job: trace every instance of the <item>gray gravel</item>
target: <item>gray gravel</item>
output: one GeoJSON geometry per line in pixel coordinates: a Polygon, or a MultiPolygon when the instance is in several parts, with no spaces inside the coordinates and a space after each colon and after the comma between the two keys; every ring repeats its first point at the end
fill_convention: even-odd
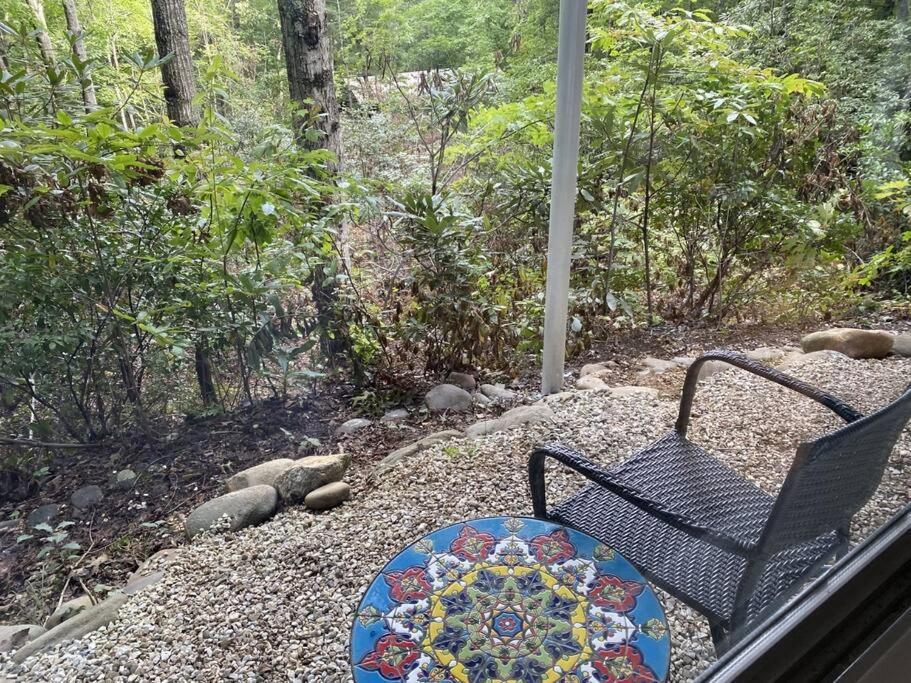
{"type": "MultiPolygon", "coordinates": [[[[536,442],[560,437],[606,463],[622,458],[671,427],[676,411],[676,397],[612,396],[605,392],[583,392],[550,404],[556,414],[556,422],[536,424],[480,438],[439,444],[399,464],[375,483],[366,484],[367,463],[355,463],[352,473],[353,500],[332,511],[314,516],[301,508],[290,509],[264,525],[221,537],[202,537],[168,567],[163,581],[130,599],[117,621],[85,638],[29,660],[19,674],[24,681],[318,681],[322,683],[348,681],[347,642],[350,623],[364,587],[395,551],[433,528],[467,518],[503,514],[531,514],[525,471],[527,453],[536,442]]],[[[716,450],[724,460],[771,493],[780,485],[798,442],[836,426],[838,420],[809,400],[736,370],[706,379],[697,398],[690,438],[716,450]]],[[[911,360],[858,361],[820,358],[792,373],[842,395],[864,411],[897,397],[911,379],[911,360]]],[[[673,642],[672,681],[692,680],[713,658],[706,622],[694,612],[662,593],[671,624],[673,642]]],[[[906,430],[876,496],[855,519],[854,540],[881,524],[908,500],[911,434],[906,430]]],[[[550,479],[550,495],[560,496],[579,482],[556,469],[550,479]]]]}

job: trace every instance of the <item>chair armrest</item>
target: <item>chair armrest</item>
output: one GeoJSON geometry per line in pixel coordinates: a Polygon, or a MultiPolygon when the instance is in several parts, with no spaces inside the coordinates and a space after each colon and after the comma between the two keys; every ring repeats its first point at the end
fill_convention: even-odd
{"type": "Polygon", "coordinates": [[[820,390],[800,380],[736,352],[724,350],[716,350],[707,353],[696,359],[688,369],[682,394],[679,413],[675,428],[678,433],[685,437],[688,426],[693,402],[699,378],[699,371],[706,362],[714,360],[724,362],[752,373],[791,389],[820,403],[834,412],[849,424],[863,417],[861,413],[837,397],[820,390]]]}
{"type": "Polygon", "coordinates": [[[662,521],[692,536],[706,541],[729,552],[744,556],[750,555],[755,546],[704,525],[659,501],[650,498],[609,471],[576,451],[562,444],[554,443],[534,448],[528,466],[532,502],[535,517],[547,519],[544,471],[545,459],[550,457],[662,521]]]}

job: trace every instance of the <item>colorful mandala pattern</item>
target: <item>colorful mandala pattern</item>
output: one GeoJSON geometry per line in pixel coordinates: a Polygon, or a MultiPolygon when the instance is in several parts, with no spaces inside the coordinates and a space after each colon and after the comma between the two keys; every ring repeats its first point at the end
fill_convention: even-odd
{"type": "Polygon", "coordinates": [[[455,683],[647,683],[665,680],[669,663],[670,643],[664,614],[654,594],[635,569],[619,555],[585,534],[540,520],[517,518],[488,518],[435,531],[397,556],[372,583],[363,599],[352,632],[352,665],[356,682],[379,683],[383,681],[455,683]]]}

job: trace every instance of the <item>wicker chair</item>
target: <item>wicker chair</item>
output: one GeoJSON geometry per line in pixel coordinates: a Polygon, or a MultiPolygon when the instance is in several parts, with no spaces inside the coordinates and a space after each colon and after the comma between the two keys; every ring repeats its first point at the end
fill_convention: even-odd
{"type": "Polygon", "coordinates": [[[835,397],[765,365],[730,351],[715,351],[698,358],[688,370],[675,430],[608,470],[562,444],[537,447],[529,460],[529,477],[534,514],[584,531],[618,550],[656,584],[704,614],[709,621],[716,650],[720,653],[752,624],[799,590],[804,581],[820,570],[828,560],[842,556],[848,548],[850,520],[876,490],[895,443],[911,415],[911,386],[893,403],[866,417],[835,397]],[[723,361],[796,391],[825,405],[849,424],[810,443],[802,443],[777,498],[767,494],[685,437],[701,365],[710,360],[723,361]],[[549,456],[594,482],[548,511],[545,500],[545,461],[549,456]]]}

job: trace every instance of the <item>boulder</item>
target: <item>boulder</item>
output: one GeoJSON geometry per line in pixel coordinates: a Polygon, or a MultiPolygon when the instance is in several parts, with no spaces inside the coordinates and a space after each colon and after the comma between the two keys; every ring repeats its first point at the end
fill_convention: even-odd
{"type": "Polygon", "coordinates": [[[839,359],[845,360],[849,358],[841,353],[829,350],[823,350],[804,354],[796,352],[789,354],[778,364],[778,368],[784,370],[793,370],[820,359],[834,360],[839,359]]]}
{"type": "Polygon", "coordinates": [[[254,486],[262,485],[275,486],[277,478],[285,471],[294,465],[297,461],[287,458],[281,458],[262,463],[239,472],[230,477],[226,482],[227,492],[233,492],[254,486]]]}
{"type": "Polygon", "coordinates": [[[473,376],[465,373],[455,372],[451,372],[447,378],[447,383],[448,383],[468,391],[473,391],[477,386],[477,381],[473,376]]]}
{"type": "Polygon", "coordinates": [[[345,422],[335,430],[335,435],[347,435],[352,434],[373,424],[371,420],[363,418],[354,418],[345,422]]]}
{"type": "Polygon", "coordinates": [[[223,517],[227,517],[229,531],[235,531],[261,522],[271,517],[277,508],[278,496],[275,488],[267,485],[256,485],[223,495],[208,501],[195,509],[187,518],[185,524],[188,535],[191,539],[219,523],[223,517]]]}
{"type": "Polygon", "coordinates": [[[643,367],[641,371],[642,374],[661,374],[678,368],[681,366],[677,362],[659,359],[651,357],[646,357],[642,362],[643,367]]]}
{"type": "Polygon", "coordinates": [[[303,503],[309,508],[316,510],[325,510],[336,506],[342,502],[350,499],[351,495],[351,490],[349,485],[344,482],[334,482],[311,491],[305,498],[303,503]]]}
{"type": "Polygon", "coordinates": [[[749,358],[756,361],[768,364],[772,364],[781,360],[785,355],[785,350],[771,347],[762,347],[745,352],[745,355],[749,358]]]}
{"type": "Polygon", "coordinates": [[[900,334],[894,336],[892,350],[893,354],[904,357],[911,357],[911,334],[900,334]]]}
{"type": "Polygon", "coordinates": [[[582,367],[580,371],[580,378],[606,371],[608,369],[606,365],[602,363],[595,363],[593,364],[587,364],[582,367]]]}
{"type": "Polygon", "coordinates": [[[183,552],[183,548],[179,547],[162,549],[156,552],[140,564],[138,568],[129,575],[127,579],[127,585],[134,583],[151,573],[150,570],[153,565],[158,566],[166,566],[174,561],[183,552]]]}
{"type": "Polygon", "coordinates": [[[674,363],[682,367],[687,368],[691,366],[696,359],[692,357],[684,357],[678,356],[671,359],[673,363],[674,363]]]}
{"type": "Polygon", "coordinates": [[[473,403],[471,394],[459,387],[451,384],[441,384],[431,389],[425,396],[425,402],[429,410],[433,412],[443,412],[447,411],[462,412],[471,410],[473,403]]]}
{"type": "Polygon", "coordinates": [[[575,388],[582,391],[601,390],[609,389],[609,385],[600,378],[594,375],[587,375],[577,380],[575,384],[575,388]]]}
{"type": "Polygon", "coordinates": [[[520,406],[506,412],[498,418],[476,422],[465,430],[465,435],[469,437],[475,437],[511,429],[517,426],[553,420],[556,416],[552,409],[546,405],[535,404],[526,406],[520,406]]]}
{"type": "Polygon", "coordinates": [[[478,393],[473,395],[473,400],[476,405],[483,407],[487,407],[492,403],[491,399],[482,393],[478,393]]]}
{"type": "Polygon", "coordinates": [[[67,641],[79,638],[109,623],[116,618],[122,605],[126,602],[128,596],[121,591],[114,591],[102,602],[80,613],[42,634],[18,650],[12,659],[16,663],[21,663],[30,656],[36,653],[67,641]]]}
{"type": "Polygon", "coordinates": [[[419,447],[423,449],[443,441],[464,436],[463,432],[456,430],[450,429],[432,433],[422,438],[416,442],[419,447]]]}
{"type": "Polygon", "coordinates": [[[381,460],[371,472],[367,479],[374,480],[380,477],[391,469],[398,463],[406,458],[416,454],[422,450],[420,445],[416,443],[412,443],[391,452],[381,460]]]}
{"type": "Polygon", "coordinates": [[[164,571],[157,571],[152,573],[136,577],[129,581],[123,586],[122,591],[127,595],[133,595],[149,587],[157,584],[164,578],[164,571]]]}
{"type": "Polygon", "coordinates": [[[655,398],[659,398],[659,392],[656,388],[637,386],[622,386],[620,387],[612,387],[610,390],[610,396],[621,398],[636,396],[655,398]]]}
{"type": "Polygon", "coordinates": [[[310,492],[325,485],[342,479],[350,463],[350,456],[346,454],[337,454],[324,456],[312,456],[296,461],[295,465],[282,473],[276,481],[276,487],[282,500],[286,504],[295,504],[303,502],[310,492]]]}
{"type": "Polygon", "coordinates": [[[894,337],[887,332],[847,328],[834,328],[807,335],[801,339],[802,350],[806,353],[822,350],[833,350],[844,354],[851,358],[857,359],[874,358],[882,358],[892,353],[894,337]]]}
{"type": "Polygon", "coordinates": [[[399,409],[394,409],[387,412],[380,418],[380,422],[385,423],[394,423],[406,420],[409,418],[409,413],[407,409],[401,408],[399,409]]]}
{"type": "Polygon", "coordinates": [[[83,595],[67,601],[58,606],[45,622],[45,628],[50,629],[67,620],[75,616],[81,612],[93,606],[95,602],[90,595],[83,595]]]}
{"type": "Polygon", "coordinates": [[[736,367],[722,361],[711,360],[704,363],[700,368],[698,378],[701,380],[732,369],[736,367]]]}
{"type": "Polygon", "coordinates": [[[114,474],[111,478],[111,485],[118,490],[125,491],[132,489],[137,479],[137,475],[132,469],[123,469],[114,474]]]}
{"type": "Polygon", "coordinates": [[[26,521],[27,526],[33,528],[41,524],[47,524],[52,526],[59,513],[60,505],[51,503],[43,505],[35,509],[27,516],[26,521]]]}
{"type": "Polygon", "coordinates": [[[88,485],[80,488],[73,492],[71,496],[70,501],[73,507],[83,510],[88,509],[96,505],[102,501],[104,496],[101,488],[96,485],[88,485]]]}
{"type": "Polygon", "coordinates": [[[23,645],[45,633],[45,629],[40,626],[32,624],[22,624],[18,625],[0,625],[0,653],[7,652],[21,648],[23,645]]]}
{"type": "Polygon", "coordinates": [[[511,390],[507,389],[502,385],[481,384],[480,389],[481,393],[488,398],[494,401],[511,401],[516,399],[516,393],[511,390]]]}
{"type": "Polygon", "coordinates": [[[580,394],[574,391],[564,391],[545,396],[534,404],[538,405],[541,404],[562,403],[566,401],[570,401],[580,397],[580,394]]]}

